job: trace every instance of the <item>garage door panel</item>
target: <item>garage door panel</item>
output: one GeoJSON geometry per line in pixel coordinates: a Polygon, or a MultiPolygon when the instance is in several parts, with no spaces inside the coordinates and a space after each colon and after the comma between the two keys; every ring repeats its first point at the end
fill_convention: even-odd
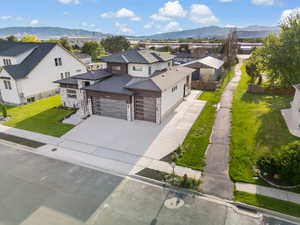
{"type": "Polygon", "coordinates": [[[94,114],[116,118],[121,119],[127,119],[127,104],[126,100],[118,100],[103,98],[93,98],[93,110],[94,114]]]}
{"type": "Polygon", "coordinates": [[[156,98],[150,97],[145,97],[139,96],[135,98],[135,119],[139,120],[143,120],[147,121],[156,122],[156,98]]]}

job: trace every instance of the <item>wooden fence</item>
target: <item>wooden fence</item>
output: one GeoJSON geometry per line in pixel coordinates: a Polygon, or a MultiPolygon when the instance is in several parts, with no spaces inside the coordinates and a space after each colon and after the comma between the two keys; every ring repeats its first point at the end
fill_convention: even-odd
{"type": "Polygon", "coordinates": [[[250,84],[249,83],[247,92],[249,93],[262,94],[270,94],[287,95],[294,96],[295,92],[294,88],[282,89],[284,88],[268,88],[253,84],[250,84]]]}
{"type": "Polygon", "coordinates": [[[193,89],[197,89],[210,91],[214,91],[219,87],[220,83],[221,82],[215,81],[204,82],[202,81],[192,81],[192,84],[191,85],[193,89]]]}

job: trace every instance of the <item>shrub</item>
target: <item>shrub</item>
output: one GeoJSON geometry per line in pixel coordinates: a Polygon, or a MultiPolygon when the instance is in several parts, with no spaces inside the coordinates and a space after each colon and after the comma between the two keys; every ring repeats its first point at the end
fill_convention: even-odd
{"type": "Polygon", "coordinates": [[[277,154],[272,155],[264,157],[258,160],[257,165],[259,169],[263,172],[267,172],[271,176],[277,175],[282,182],[287,183],[291,185],[296,185],[300,184],[300,141],[296,141],[284,146],[283,146],[277,154]]]}
{"type": "Polygon", "coordinates": [[[2,114],[5,119],[7,116],[7,109],[5,105],[2,105],[2,114]]]}

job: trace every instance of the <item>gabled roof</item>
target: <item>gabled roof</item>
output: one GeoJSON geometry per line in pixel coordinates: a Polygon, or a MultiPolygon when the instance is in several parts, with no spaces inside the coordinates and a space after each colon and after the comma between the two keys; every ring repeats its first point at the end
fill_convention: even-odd
{"type": "Polygon", "coordinates": [[[33,51],[19,64],[4,66],[3,68],[15,79],[21,79],[26,77],[40,62],[56,45],[56,43],[32,43],[12,42],[0,42],[0,54],[1,56],[1,52],[7,53],[7,52],[20,54],[25,52],[29,50],[29,49],[33,49],[33,51]]]}
{"type": "Polygon", "coordinates": [[[177,66],[178,67],[174,67],[170,70],[168,70],[164,72],[159,73],[159,74],[152,77],[151,78],[152,81],[163,91],[178,83],[179,81],[183,79],[188,75],[195,71],[195,69],[185,67],[177,66]]]}
{"type": "Polygon", "coordinates": [[[81,74],[71,77],[74,79],[87,80],[98,80],[106,78],[112,75],[112,73],[102,69],[99,70],[91,71],[81,74]]]}
{"type": "Polygon", "coordinates": [[[154,83],[152,79],[138,78],[133,78],[125,87],[129,89],[139,90],[156,91],[161,91],[161,89],[154,83]]]}
{"type": "Polygon", "coordinates": [[[130,63],[149,64],[159,62],[163,62],[171,60],[175,57],[174,56],[168,53],[164,53],[148,50],[133,49],[131,50],[123,51],[119,53],[113,54],[109,56],[106,56],[100,59],[104,62],[119,63],[130,63]]]}
{"type": "Polygon", "coordinates": [[[224,62],[224,61],[218,59],[210,56],[208,56],[201,59],[192,61],[185,64],[180,65],[184,67],[197,68],[201,68],[201,64],[215,69],[219,69],[223,66],[224,62]]]}

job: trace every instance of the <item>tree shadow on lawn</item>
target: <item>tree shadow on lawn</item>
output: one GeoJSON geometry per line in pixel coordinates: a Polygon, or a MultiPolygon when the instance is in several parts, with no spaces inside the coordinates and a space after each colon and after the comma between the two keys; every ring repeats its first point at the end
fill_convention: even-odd
{"type": "MultiPolygon", "coordinates": [[[[290,134],[284,119],[281,113],[281,109],[289,108],[292,97],[285,95],[272,95],[252,94],[246,93],[242,96],[242,100],[248,103],[258,104],[257,111],[257,122],[259,123],[259,127],[257,131],[255,139],[256,141],[256,147],[260,150],[256,156],[259,156],[277,151],[280,147],[289,143],[300,139],[290,134]]],[[[254,105],[253,110],[256,110],[254,105]]]]}
{"type": "Polygon", "coordinates": [[[61,123],[61,121],[68,116],[74,112],[67,110],[55,108],[53,108],[46,111],[40,113],[34,116],[13,124],[10,124],[10,121],[8,121],[8,126],[12,126],[13,127],[30,131],[39,133],[56,137],[59,137],[63,135],[74,127],[74,125],[61,123]]]}

